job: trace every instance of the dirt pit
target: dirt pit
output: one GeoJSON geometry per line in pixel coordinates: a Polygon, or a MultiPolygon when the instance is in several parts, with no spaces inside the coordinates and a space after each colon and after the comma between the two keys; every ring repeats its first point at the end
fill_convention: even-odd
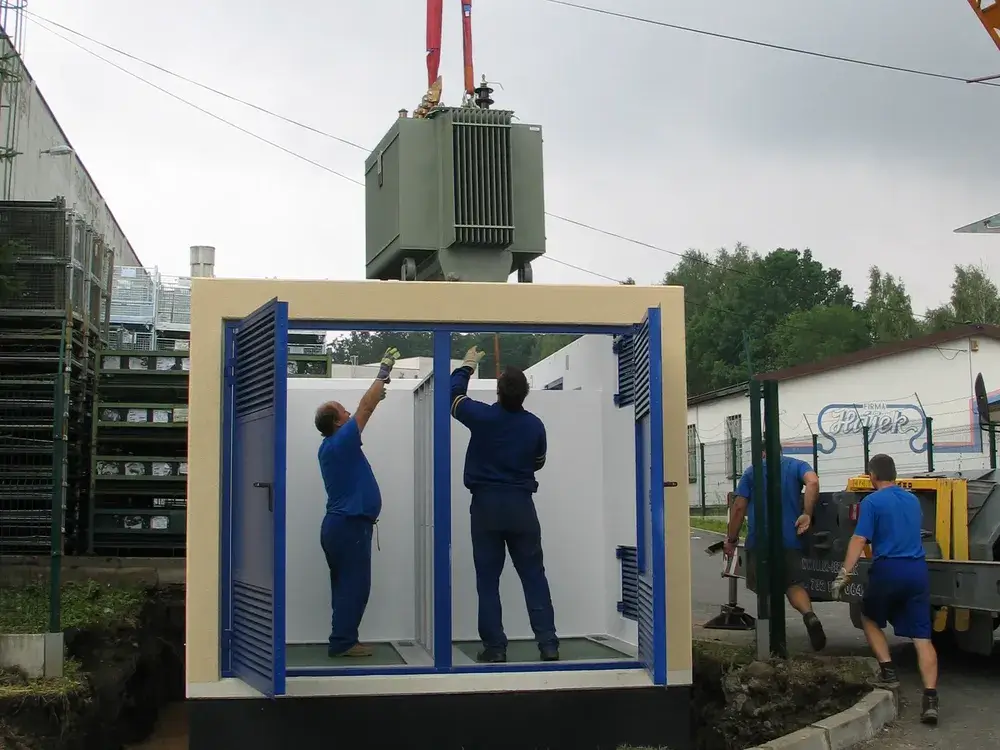
{"type": "MultiPolygon", "coordinates": [[[[7,750],[119,750],[150,735],[161,707],[171,701],[183,699],[183,591],[177,588],[135,593],[134,613],[106,617],[104,622],[78,622],[65,631],[67,657],[64,677],[51,680],[29,680],[14,671],[0,671],[0,748],[7,750]]],[[[82,595],[101,611],[99,599],[107,594],[102,586],[95,584],[82,595]]]]}
{"type": "Polygon", "coordinates": [[[694,747],[698,750],[745,750],[806,727],[813,722],[829,717],[852,706],[872,689],[873,676],[870,667],[858,659],[797,656],[787,660],[753,661],[751,648],[711,642],[696,642],[694,646],[694,680],[691,721],[694,747]]]}

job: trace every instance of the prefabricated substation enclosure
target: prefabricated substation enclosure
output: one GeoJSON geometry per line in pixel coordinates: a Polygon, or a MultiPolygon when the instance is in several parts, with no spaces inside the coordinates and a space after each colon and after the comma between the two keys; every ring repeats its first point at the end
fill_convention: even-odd
{"type": "MultiPolygon", "coordinates": [[[[683,310],[683,290],[675,287],[594,286],[586,287],[469,283],[304,282],[197,279],[193,283],[190,403],[186,678],[192,749],[227,747],[319,746],[332,732],[366,737],[368,747],[478,748],[664,746],[688,749],[692,669],[683,310]],[[507,664],[474,662],[476,594],[468,527],[469,496],[461,482],[466,429],[450,417],[451,335],[478,331],[575,333],[607,337],[607,365],[618,370],[616,391],[532,391],[527,404],[548,425],[548,454],[536,498],[563,659],[553,663],[533,659],[518,581],[510,570],[501,578],[505,625],[511,640],[507,664]],[[315,455],[320,441],[311,420],[318,403],[335,398],[352,410],[367,384],[362,381],[306,379],[288,382],[287,339],[289,329],[431,331],[434,344],[434,373],[421,381],[396,381],[363,434],[364,448],[382,488],[383,504],[373,556],[372,592],[360,636],[375,647],[375,657],[349,663],[325,655],[329,618],[329,575],[318,547],[325,500],[315,455]]],[[[491,383],[470,386],[469,396],[492,403],[491,383]]]]}

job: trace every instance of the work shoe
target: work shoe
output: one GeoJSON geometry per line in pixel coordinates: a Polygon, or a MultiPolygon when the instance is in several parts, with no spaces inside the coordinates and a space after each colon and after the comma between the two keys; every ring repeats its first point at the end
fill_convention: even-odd
{"type": "Polygon", "coordinates": [[[821,651],[826,647],[827,639],[822,624],[818,617],[812,611],[803,616],[804,622],[812,648],[816,651],[821,651]]]}
{"type": "Polygon", "coordinates": [[[477,663],[504,663],[507,661],[506,652],[498,649],[489,648],[485,648],[477,654],[476,659],[477,663]]]}
{"type": "Polygon", "coordinates": [[[938,721],[938,696],[935,694],[932,695],[924,694],[922,700],[921,723],[929,725],[937,725],[938,721]]]}
{"type": "Polygon", "coordinates": [[[540,647],[539,650],[540,660],[544,662],[553,662],[561,660],[558,647],[546,646],[548,647],[540,647]]]}
{"type": "Polygon", "coordinates": [[[898,690],[900,686],[898,675],[894,666],[880,665],[880,675],[876,682],[877,686],[889,690],[898,690]]]}
{"type": "Polygon", "coordinates": [[[337,653],[328,650],[328,655],[332,658],[346,657],[353,658],[362,658],[372,656],[374,652],[372,647],[359,643],[358,642],[345,651],[337,653]]]}

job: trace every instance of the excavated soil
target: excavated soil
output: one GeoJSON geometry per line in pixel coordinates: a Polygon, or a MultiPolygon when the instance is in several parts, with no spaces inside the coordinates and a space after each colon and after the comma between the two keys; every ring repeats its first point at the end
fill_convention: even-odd
{"type": "Polygon", "coordinates": [[[63,680],[33,682],[14,672],[0,672],[0,747],[4,750],[117,750],[147,737],[152,730],[161,707],[171,701],[183,699],[183,590],[166,588],[151,591],[134,626],[72,629],[66,631],[67,673],[63,680]]]}
{"type": "Polygon", "coordinates": [[[872,672],[864,662],[847,658],[794,657],[788,660],[753,661],[749,649],[714,643],[696,643],[694,650],[694,680],[691,721],[695,749],[700,750],[746,750],[797,730],[851,707],[872,689],[872,672]]]}

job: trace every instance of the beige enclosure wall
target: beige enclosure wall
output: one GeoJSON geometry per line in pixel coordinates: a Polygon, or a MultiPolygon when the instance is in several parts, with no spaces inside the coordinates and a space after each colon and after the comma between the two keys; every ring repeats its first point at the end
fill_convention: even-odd
{"type": "Polygon", "coordinates": [[[677,484],[665,490],[667,621],[667,673],[691,674],[690,550],[687,487],[686,384],[683,291],[681,287],[601,286],[562,286],[533,284],[363,281],[355,282],[194,279],[192,293],[187,554],[186,679],[189,684],[219,681],[221,453],[222,356],[224,320],[239,319],[274,297],[289,304],[289,318],[329,321],[340,321],[483,324],[484,330],[497,323],[589,325],[625,325],[641,321],[649,307],[661,307],[663,356],[664,462],[666,479],[677,484]]]}

